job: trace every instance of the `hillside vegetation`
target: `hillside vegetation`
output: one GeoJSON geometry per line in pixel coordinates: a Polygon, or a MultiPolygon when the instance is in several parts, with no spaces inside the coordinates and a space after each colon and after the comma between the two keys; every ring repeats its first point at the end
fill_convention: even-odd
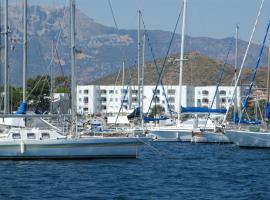
{"type": "MultiPolygon", "coordinates": [[[[222,85],[231,85],[234,74],[234,67],[231,65],[226,65],[225,68],[222,61],[212,59],[206,56],[201,55],[197,53],[192,53],[185,56],[187,60],[185,63],[183,72],[183,85],[189,85],[200,86],[215,85],[220,76],[221,70],[224,66],[224,74],[222,81],[222,85]]],[[[164,69],[163,76],[162,75],[163,84],[174,85],[178,85],[179,75],[179,63],[178,59],[179,55],[176,55],[169,57],[164,69]]],[[[145,70],[145,77],[144,81],[145,85],[152,85],[157,83],[158,77],[157,71],[154,62],[146,63],[145,70]]],[[[105,77],[96,81],[90,84],[105,85],[122,85],[122,71],[119,72],[105,77]]],[[[125,70],[125,84],[137,84],[137,67],[133,66],[130,70],[125,70]]],[[[266,79],[267,67],[261,67],[258,72],[257,76],[256,83],[258,87],[266,87],[266,79]]],[[[254,67],[244,69],[241,79],[242,84],[248,84],[251,79],[252,73],[254,67]]],[[[163,63],[165,59],[158,59],[157,64],[160,70],[163,63]]]]}

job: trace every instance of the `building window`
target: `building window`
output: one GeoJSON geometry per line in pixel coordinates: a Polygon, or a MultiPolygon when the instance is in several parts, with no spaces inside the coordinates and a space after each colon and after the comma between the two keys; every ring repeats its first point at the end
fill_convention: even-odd
{"type": "Polygon", "coordinates": [[[200,93],[202,92],[198,91],[198,95],[202,94],[200,93]]]}
{"type": "Polygon", "coordinates": [[[114,91],[113,90],[109,90],[109,94],[114,94],[114,91]]]}
{"type": "Polygon", "coordinates": [[[83,99],[79,98],[79,102],[81,102],[81,100],[83,99]]]}
{"type": "Polygon", "coordinates": [[[118,98],[115,98],[115,102],[118,102],[118,98]]]}
{"type": "Polygon", "coordinates": [[[173,89],[168,89],[168,94],[170,95],[174,95],[175,94],[175,90],[173,89]]]}
{"type": "Polygon", "coordinates": [[[101,106],[102,111],[103,110],[106,110],[108,108],[105,106],[101,106]]]}
{"type": "Polygon", "coordinates": [[[115,94],[118,94],[118,90],[115,90],[115,94]]]}
{"type": "Polygon", "coordinates": [[[132,94],[138,95],[136,94],[138,94],[138,90],[132,90],[132,94]]]}
{"type": "Polygon", "coordinates": [[[132,102],[137,102],[137,98],[135,96],[133,99],[132,97],[132,102]]]}
{"type": "Polygon", "coordinates": [[[84,110],[83,111],[87,112],[88,110],[88,108],[86,107],[82,109],[84,110]]]}
{"type": "Polygon", "coordinates": [[[209,101],[208,98],[203,98],[202,101],[202,103],[207,103],[208,105],[209,101]]]}
{"type": "Polygon", "coordinates": [[[209,95],[209,91],[205,90],[203,90],[202,93],[204,95],[209,95]]]}
{"type": "Polygon", "coordinates": [[[197,99],[197,103],[201,103],[201,99],[197,99]]]}
{"type": "Polygon", "coordinates": [[[106,102],[107,100],[107,98],[103,97],[101,98],[101,102],[106,102]]]}
{"type": "Polygon", "coordinates": [[[82,90],[79,90],[79,94],[83,93],[82,92],[82,90]]]}
{"type": "Polygon", "coordinates": [[[88,104],[89,100],[88,97],[84,97],[83,102],[86,104],[88,104]]]}
{"type": "Polygon", "coordinates": [[[113,102],[113,98],[110,98],[110,102],[113,102]]]}
{"type": "Polygon", "coordinates": [[[105,90],[101,90],[100,93],[104,95],[105,94],[107,94],[107,91],[105,90]]]}
{"type": "Polygon", "coordinates": [[[220,95],[226,95],[226,91],[225,90],[221,90],[220,93],[220,95]]]}
{"type": "Polygon", "coordinates": [[[87,90],[88,89],[84,90],[84,94],[88,94],[90,92],[87,90]]]}
{"type": "Polygon", "coordinates": [[[224,103],[226,103],[226,98],[221,98],[221,102],[224,103]]]}
{"type": "Polygon", "coordinates": [[[127,92],[127,89],[121,89],[121,93],[124,94],[128,93],[127,92]]]}
{"type": "Polygon", "coordinates": [[[161,94],[160,93],[160,90],[156,90],[156,94],[154,89],[153,92],[154,93],[157,95],[161,94]]]}

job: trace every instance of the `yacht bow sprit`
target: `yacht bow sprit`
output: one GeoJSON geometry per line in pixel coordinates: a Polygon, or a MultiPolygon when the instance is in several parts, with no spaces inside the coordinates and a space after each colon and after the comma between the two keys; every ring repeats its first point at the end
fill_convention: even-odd
{"type": "MultiPolygon", "coordinates": [[[[24,0],[24,25],[25,35],[24,39],[23,80],[23,101],[16,114],[10,114],[8,111],[7,89],[5,91],[5,114],[0,115],[1,119],[4,123],[8,121],[14,121],[19,120],[23,125],[5,124],[7,125],[0,137],[0,159],[80,159],[87,158],[136,157],[138,156],[138,148],[150,139],[143,137],[136,137],[131,135],[115,137],[110,136],[106,137],[102,136],[92,136],[82,135],[77,128],[76,87],[77,85],[75,56],[76,58],[75,35],[75,0],[70,0],[70,29],[71,63],[71,122],[70,129],[66,132],[65,132],[49,123],[43,118],[54,117],[58,116],[52,114],[46,115],[30,114],[26,111],[27,107],[26,88],[27,49],[27,0],[24,0]],[[26,124],[30,121],[39,121],[30,127],[26,124]],[[46,124],[46,128],[42,128],[41,123],[46,124]]],[[[5,14],[6,26],[8,23],[7,18],[8,1],[6,0],[6,10],[5,14]]],[[[8,62],[8,55],[6,52],[5,63],[8,62]]],[[[8,32],[6,28],[5,38],[8,38],[8,32]]],[[[8,46],[6,43],[5,48],[7,50],[8,46]]],[[[7,81],[5,85],[7,87],[7,81]]]]}

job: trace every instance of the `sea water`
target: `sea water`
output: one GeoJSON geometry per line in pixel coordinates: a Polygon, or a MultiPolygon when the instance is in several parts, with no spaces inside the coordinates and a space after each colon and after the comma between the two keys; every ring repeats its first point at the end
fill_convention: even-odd
{"type": "Polygon", "coordinates": [[[217,145],[180,143],[175,142],[167,143],[151,143],[153,147],[145,146],[141,148],[139,159],[110,159],[76,160],[55,161],[51,160],[29,161],[0,161],[0,178],[1,182],[0,191],[0,199],[55,199],[59,200],[64,199],[117,199],[121,200],[128,199],[235,199],[239,200],[244,199],[270,199],[270,150],[260,149],[242,149],[233,145],[215,144],[217,145]]]}

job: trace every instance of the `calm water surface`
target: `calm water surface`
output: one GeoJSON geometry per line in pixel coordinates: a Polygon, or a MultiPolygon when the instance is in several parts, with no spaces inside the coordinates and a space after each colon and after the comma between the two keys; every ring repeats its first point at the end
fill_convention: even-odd
{"type": "Polygon", "coordinates": [[[241,149],[232,145],[208,145],[181,143],[153,143],[152,145],[161,152],[159,154],[146,146],[142,148],[138,159],[118,159],[67,161],[0,161],[0,199],[80,199],[195,199],[270,199],[270,150],[252,149],[241,149]]]}

